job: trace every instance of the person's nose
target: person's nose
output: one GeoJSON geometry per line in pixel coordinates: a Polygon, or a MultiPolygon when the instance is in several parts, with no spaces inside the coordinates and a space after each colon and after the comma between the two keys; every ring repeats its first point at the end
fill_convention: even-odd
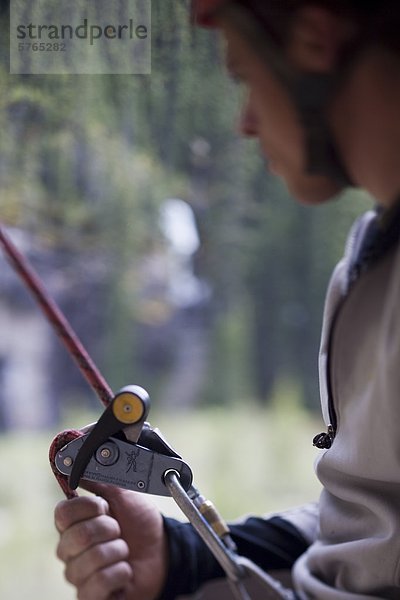
{"type": "Polygon", "coordinates": [[[246,99],[242,108],[239,121],[239,133],[246,137],[258,137],[258,121],[250,93],[246,99]]]}

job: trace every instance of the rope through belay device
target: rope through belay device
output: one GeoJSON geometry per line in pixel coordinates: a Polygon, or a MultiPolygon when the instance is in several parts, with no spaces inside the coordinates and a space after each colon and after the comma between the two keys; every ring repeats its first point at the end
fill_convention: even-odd
{"type": "MultiPolygon", "coordinates": [[[[69,430],[59,433],[52,442],[49,453],[50,463],[54,474],[67,498],[75,498],[80,479],[97,481],[140,492],[172,497],[211,551],[225,572],[230,585],[233,599],[242,600],[293,598],[293,594],[247,559],[238,555],[228,527],[220,516],[211,502],[205,499],[193,485],[191,469],[171,447],[157,429],[153,429],[146,420],[150,405],[149,396],[143,388],[133,385],[127,386],[114,394],[54,300],[50,297],[38,276],[6,233],[4,226],[0,222],[0,242],[9,261],[37,302],[81,372],[106,409],[96,424],[77,430],[69,430]]],[[[112,600],[126,600],[122,590],[112,596],[112,600]]]]}

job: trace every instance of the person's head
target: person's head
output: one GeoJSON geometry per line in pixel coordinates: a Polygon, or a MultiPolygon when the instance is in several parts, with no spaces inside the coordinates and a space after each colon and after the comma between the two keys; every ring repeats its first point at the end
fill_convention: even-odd
{"type": "MultiPolygon", "coordinates": [[[[393,71],[397,73],[398,29],[400,22],[400,3],[381,0],[194,0],[193,9],[195,20],[202,25],[220,27],[227,41],[227,66],[248,85],[249,99],[244,111],[241,124],[244,134],[258,136],[273,169],[285,179],[292,192],[300,201],[318,204],[352,182],[382,196],[386,193],[367,178],[371,162],[367,160],[365,140],[370,143],[372,158],[374,144],[380,145],[378,129],[383,130],[378,113],[373,114],[373,90],[378,86],[383,95],[382,84],[377,82],[384,62],[387,70],[387,81],[393,80],[393,71]],[[369,85],[362,86],[362,65],[368,62],[369,85]],[[370,67],[375,59],[375,70],[370,67]],[[374,127],[377,139],[373,139],[374,127]]],[[[388,97],[387,89],[381,100],[388,97]]]]}

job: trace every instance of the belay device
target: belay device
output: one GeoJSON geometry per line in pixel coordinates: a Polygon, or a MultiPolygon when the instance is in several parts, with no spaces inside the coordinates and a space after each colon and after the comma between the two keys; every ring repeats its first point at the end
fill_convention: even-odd
{"type": "MultiPolygon", "coordinates": [[[[293,599],[293,593],[287,590],[248,559],[238,555],[228,527],[210,502],[193,486],[191,469],[172,448],[157,429],[152,428],[147,419],[150,406],[149,396],[143,388],[135,385],[126,386],[114,395],[61,311],[48,294],[37,275],[7,235],[0,222],[0,242],[10,262],[38,303],[82,373],[105,407],[105,411],[97,422],[80,430],[68,430],[57,435],[50,447],[50,462],[54,473],[67,498],[74,498],[80,480],[96,481],[143,493],[172,497],[206,544],[225,572],[234,600],[264,600],[293,599]]],[[[113,594],[113,600],[125,600],[125,595],[123,591],[113,594]]]]}

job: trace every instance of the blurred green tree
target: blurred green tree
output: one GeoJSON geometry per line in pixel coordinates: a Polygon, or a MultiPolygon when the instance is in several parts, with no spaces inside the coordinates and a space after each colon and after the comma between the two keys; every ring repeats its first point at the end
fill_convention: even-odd
{"type": "MultiPolygon", "coordinates": [[[[152,30],[152,76],[100,75],[10,76],[4,52],[0,72],[0,217],[7,223],[22,228],[39,237],[51,252],[62,252],[64,263],[88,265],[82,272],[87,284],[91,272],[102,273],[101,338],[92,330],[100,358],[106,362],[112,383],[135,376],[134,347],[138,291],[134,281],[139,264],[153,246],[161,241],[157,215],[162,201],[169,197],[180,197],[190,202],[196,216],[202,246],[196,258],[195,271],[213,285],[213,319],[207,401],[218,402],[247,394],[265,403],[281,380],[292,379],[299,388],[299,395],[309,406],[316,406],[317,390],[316,360],[324,292],[331,267],[340,256],[345,233],[354,217],[368,204],[363,197],[311,210],[297,205],[260,159],[254,142],[240,140],[234,130],[242,95],[223,72],[223,49],[216,34],[188,26],[188,1],[165,0],[153,3],[152,30]]],[[[78,280],[69,292],[82,301],[78,280]]],[[[88,296],[86,309],[95,300],[88,296]]]]}

